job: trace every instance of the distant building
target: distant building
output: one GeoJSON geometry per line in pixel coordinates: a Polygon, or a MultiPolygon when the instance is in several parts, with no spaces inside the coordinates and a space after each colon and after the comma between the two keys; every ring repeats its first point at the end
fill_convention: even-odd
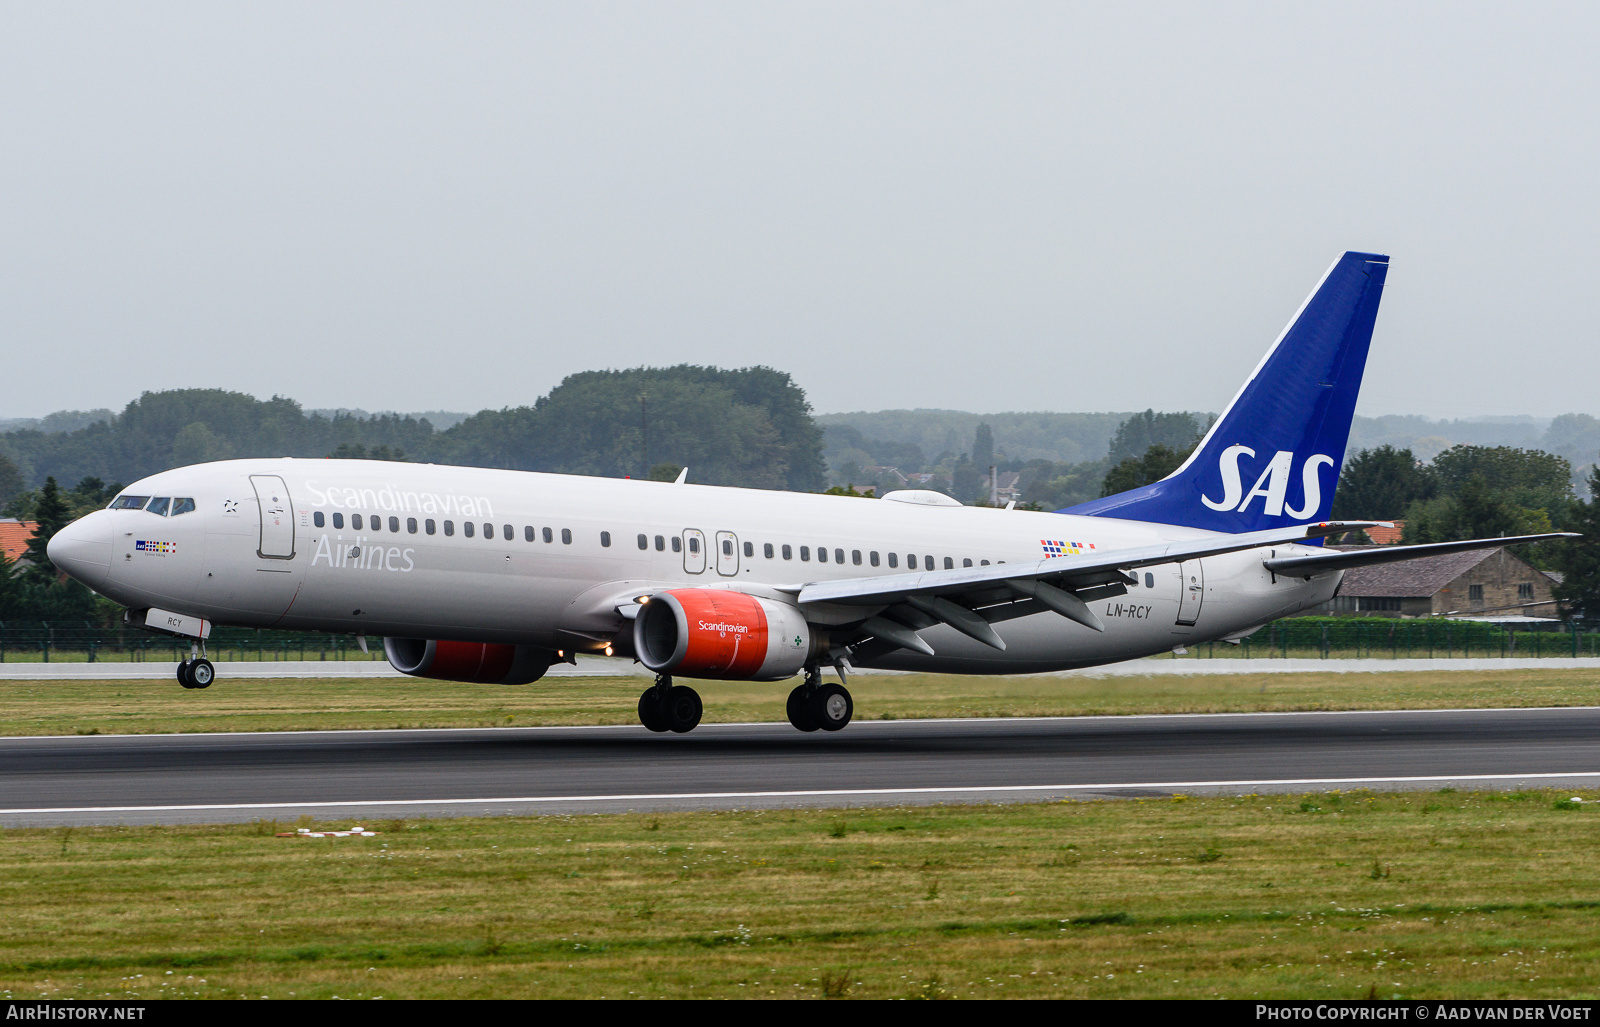
{"type": "Polygon", "coordinates": [[[1406,521],[1393,521],[1393,527],[1376,526],[1365,529],[1365,532],[1374,544],[1383,545],[1396,544],[1401,541],[1406,521]]]}
{"type": "MultiPolygon", "coordinates": [[[[1000,471],[995,474],[996,482],[993,489],[1000,503],[1004,503],[1021,500],[1021,490],[1017,487],[1021,476],[1020,472],[1008,472],[1000,471]]],[[[991,481],[989,475],[985,474],[982,479],[982,491],[981,498],[986,501],[991,497],[991,481]]]]}
{"type": "Polygon", "coordinates": [[[37,522],[21,520],[14,518],[0,518],[0,551],[4,552],[7,559],[12,562],[20,560],[25,555],[27,547],[38,526],[37,522]]]}
{"type": "MultiPolygon", "coordinates": [[[[1501,548],[1435,556],[1347,570],[1335,598],[1318,609],[1317,613],[1403,617],[1449,616],[1513,620],[1527,619],[1552,620],[1559,618],[1559,608],[1551,590],[1558,580],[1501,548]]],[[[1338,546],[1340,550],[1373,548],[1364,546],[1338,546]]]]}

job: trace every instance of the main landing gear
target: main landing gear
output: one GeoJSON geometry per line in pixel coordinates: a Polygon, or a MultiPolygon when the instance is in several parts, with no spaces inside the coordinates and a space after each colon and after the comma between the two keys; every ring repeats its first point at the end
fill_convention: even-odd
{"type": "Polygon", "coordinates": [[[190,657],[179,664],[176,671],[177,680],[184,689],[204,689],[211,685],[215,676],[214,665],[200,653],[198,646],[192,644],[190,657]]]}
{"type": "Polygon", "coordinates": [[[686,686],[673,686],[670,675],[659,675],[655,684],[641,695],[638,706],[638,718],[646,728],[654,732],[686,733],[693,730],[700,722],[703,710],[701,699],[695,690],[686,686]]]}
{"type": "Polygon", "coordinates": [[[789,722],[798,730],[808,732],[817,730],[838,731],[848,725],[853,715],[853,701],[849,691],[840,683],[822,683],[820,666],[812,665],[807,668],[804,682],[790,693],[786,706],[789,722]]]}

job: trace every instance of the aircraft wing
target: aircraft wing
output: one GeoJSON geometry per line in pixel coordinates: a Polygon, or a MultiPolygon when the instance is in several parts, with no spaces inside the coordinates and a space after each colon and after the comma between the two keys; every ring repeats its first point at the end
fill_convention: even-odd
{"type": "Polygon", "coordinates": [[[1374,565],[1473,550],[1544,541],[1553,539],[1579,537],[1578,533],[1548,533],[1533,535],[1402,546],[1389,546],[1349,551],[1330,551],[1323,554],[1267,559],[1263,564],[1273,573],[1294,576],[1310,575],[1335,570],[1374,565]]]}
{"type": "Polygon", "coordinates": [[[804,584],[796,597],[802,608],[815,605],[875,607],[866,611],[858,633],[877,652],[907,647],[931,655],[933,650],[915,632],[941,622],[1001,651],[1006,647],[990,624],[1050,610],[1099,632],[1105,628],[1086,602],[1123,593],[1134,580],[1127,572],[1133,568],[1200,558],[1278,544],[1298,543],[1372,526],[1379,522],[1321,522],[1317,523],[1107,551],[1090,556],[1049,558],[1023,563],[855,578],[804,584]]]}

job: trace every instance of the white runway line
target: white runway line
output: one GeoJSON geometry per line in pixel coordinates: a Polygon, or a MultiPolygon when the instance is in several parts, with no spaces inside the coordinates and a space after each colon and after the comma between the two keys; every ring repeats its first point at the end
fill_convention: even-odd
{"type": "Polygon", "coordinates": [[[510,804],[532,805],[566,803],[795,798],[834,798],[860,796],[911,796],[1029,792],[1090,791],[1099,792],[1132,789],[1172,791],[1187,788],[1260,788],[1264,787],[1440,783],[1444,782],[1565,780],[1600,777],[1600,772],[1478,774],[1351,778],[1347,777],[1284,779],[991,786],[679,793],[639,793],[600,795],[391,800],[328,801],[171,805],[28,808],[0,809],[0,816],[79,813],[190,812],[290,809],[351,809],[393,806],[405,807],[510,804]]]}

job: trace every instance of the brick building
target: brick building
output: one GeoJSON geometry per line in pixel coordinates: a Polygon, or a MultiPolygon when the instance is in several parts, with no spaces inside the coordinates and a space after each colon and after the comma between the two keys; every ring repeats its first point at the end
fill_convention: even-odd
{"type": "MultiPolygon", "coordinates": [[[[1396,617],[1455,616],[1526,617],[1555,620],[1560,613],[1552,594],[1555,577],[1532,566],[1503,548],[1441,555],[1347,570],[1337,596],[1315,612],[1345,615],[1371,615],[1396,617]]],[[[1341,550],[1368,548],[1338,546],[1341,550]]]]}

